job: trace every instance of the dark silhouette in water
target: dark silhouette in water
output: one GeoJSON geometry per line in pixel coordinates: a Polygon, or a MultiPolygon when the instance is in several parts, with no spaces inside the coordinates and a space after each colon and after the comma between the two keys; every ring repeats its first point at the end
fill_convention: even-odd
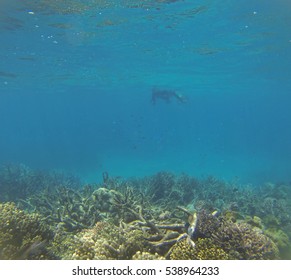
{"type": "Polygon", "coordinates": [[[175,99],[180,103],[186,103],[187,100],[186,97],[181,94],[179,94],[175,91],[171,90],[161,90],[154,88],[152,90],[152,96],[151,100],[152,104],[156,104],[156,100],[159,99],[163,100],[167,103],[170,103],[171,99],[175,99]]]}

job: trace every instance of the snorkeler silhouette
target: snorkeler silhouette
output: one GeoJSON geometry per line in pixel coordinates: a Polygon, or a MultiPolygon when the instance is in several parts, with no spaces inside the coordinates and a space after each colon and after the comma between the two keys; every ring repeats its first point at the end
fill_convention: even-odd
{"type": "Polygon", "coordinates": [[[152,91],[152,96],[151,100],[152,104],[156,104],[156,100],[159,99],[163,100],[167,103],[170,103],[171,99],[173,98],[177,100],[178,102],[182,103],[186,103],[187,101],[186,97],[181,94],[179,94],[175,91],[171,90],[159,90],[155,88],[153,88],[152,91]]]}

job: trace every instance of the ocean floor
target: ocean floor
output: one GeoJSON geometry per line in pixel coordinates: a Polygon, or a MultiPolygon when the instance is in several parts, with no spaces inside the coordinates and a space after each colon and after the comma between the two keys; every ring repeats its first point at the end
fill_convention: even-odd
{"type": "Polygon", "coordinates": [[[102,175],[102,182],[85,184],[77,177],[59,172],[47,172],[31,169],[24,165],[5,165],[0,170],[0,259],[78,259],[82,260],[93,259],[140,259],[205,260],[212,259],[291,259],[291,189],[290,183],[266,183],[258,185],[242,184],[235,180],[228,181],[212,176],[198,178],[184,173],[176,174],[165,171],[156,173],[150,176],[125,178],[112,176],[105,171],[102,175]]]}

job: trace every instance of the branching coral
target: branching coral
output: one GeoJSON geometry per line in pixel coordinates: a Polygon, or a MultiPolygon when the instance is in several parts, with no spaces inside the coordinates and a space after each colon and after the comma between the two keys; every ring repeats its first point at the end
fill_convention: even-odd
{"type": "Polygon", "coordinates": [[[149,195],[152,199],[152,201],[155,201],[168,197],[168,196],[172,190],[175,184],[175,177],[172,173],[166,172],[160,172],[150,178],[149,188],[147,190],[147,195],[149,195]]]}
{"type": "Polygon", "coordinates": [[[94,225],[100,218],[98,208],[92,197],[92,190],[88,190],[88,188],[81,190],[76,190],[64,187],[58,187],[53,190],[45,190],[39,194],[35,194],[25,201],[22,201],[23,204],[34,211],[39,213],[43,216],[43,220],[45,221],[53,227],[64,227],[68,231],[73,231],[83,229],[94,225]]]}
{"type": "MultiPolygon", "coordinates": [[[[0,243],[2,247],[0,253],[2,258],[32,258],[36,251],[44,252],[43,247],[50,251],[51,257],[70,259],[121,259],[144,258],[201,259],[274,259],[279,258],[277,245],[287,257],[286,251],[290,246],[289,238],[291,199],[285,194],[290,191],[284,186],[278,187],[281,192],[279,196],[271,196],[276,188],[271,185],[263,195],[263,188],[241,188],[234,183],[226,183],[212,177],[202,180],[196,180],[186,175],[176,176],[167,172],[162,172],[142,180],[135,179],[123,180],[119,178],[111,178],[107,173],[102,185],[88,185],[81,189],[58,184],[54,187],[47,187],[56,180],[45,179],[40,185],[42,190],[31,195],[30,188],[22,195],[17,195],[18,205],[34,214],[28,215],[7,203],[1,212],[3,216],[8,210],[16,213],[14,217],[22,217],[32,223],[33,216],[38,222],[40,233],[27,235],[25,225],[12,220],[7,224],[14,228],[23,228],[19,233],[6,230],[7,225],[3,224],[0,229],[0,243]],[[44,222],[54,231],[53,238],[43,236],[41,228],[44,222]],[[178,205],[186,205],[189,211],[178,205]],[[30,192],[29,198],[24,197],[30,192]]],[[[30,171],[28,170],[23,176],[30,187],[30,171]]],[[[1,182],[9,182],[0,174],[0,188],[7,188],[1,182]]],[[[6,220],[2,217],[1,223],[6,220]]],[[[29,227],[36,230],[35,226],[29,227]]]]}
{"type": "Polygon", "coordinates": [[[58,187],[52,190],[46,189],[39,193],[31,196],[25,200],[21,200],[20,204],[31,211],[40,213],[45,221],[53,227],[60,226],[71,232],[92,227],[98,221],[108,218],[114,219],[117,225],[121,219],[125,222],[130,222],[140,217],[139,212],[140,207],[138,203],[143,201],[140,195],[135,192],[132,188],[128,187],[124,188],[119,191],[112,189],[103,188],[94,189],[88,185],[85,188],[78,190],[65,187],[58,187]]]}
{"type": "Polygon", "coordinates": [[[80,186],[80,182],[79,179],[73,176],[62,173],[54,172],[45,172],[38,170],[34,170],[22,164],[18,165],[5,165],[0,168],[0,201],[4,202],[8,201],[12,201],[16,202],[20,199],[24,199],[28,196],[47,188],[54,188],[58,186],[65,186],[74,189],[80,186]]]}
{"type": "Polygon", "coordinates": [[[98,222],[92,229],[85,229],[68,239],[59,241],[55,240],[55,246],[58,248],[65,244],[66,248],[65,253],[61,253],[62,258],[73,259],[124,259],[153,257],[156,253],[161,257],[176,259],[274,259],[278,258],[278,250],[275,244],[267,237],[261,233],[252,229],[252,227],[244,223],[237,223],[219,218],[212,214],[208,214],[203,211],[197,214],[192,214],[186,210],[180,207],[179,209],[188,214],[189,218],[189,228],[185,227],[182,223],[169,223],[165,222],[161,223],[154,220],[149,220],[143,216],[143,211],[141,207],[138,212],[133,212],[137,219],[128,223],[120,221],[119,227],[111,222],[98,222]]]}

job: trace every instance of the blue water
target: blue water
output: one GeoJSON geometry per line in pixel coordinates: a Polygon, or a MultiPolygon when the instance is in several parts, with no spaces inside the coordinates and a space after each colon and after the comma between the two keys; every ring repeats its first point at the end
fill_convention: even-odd
{"type": "Polygon", "coordinates": [[[78,175],[87,181],[99,181],[104,170],[112,176],[130,177],[150,175],[160,171],[183,172],[197,176],[213,175],[223,179],[239,178],[242,182],[291,181],[291,173],[291,5],[287,0],[271,1],[148,1],[53,1],[9,1],[3,0],[0,5],[0,164],[21,163],[33,168],[64,170],[78,175]],[[178,91],[189,99],[184,105],[173,99],[169,104],[160,99],[155,105],[151,104],[151,92],[153,87],[178,91]]]}

